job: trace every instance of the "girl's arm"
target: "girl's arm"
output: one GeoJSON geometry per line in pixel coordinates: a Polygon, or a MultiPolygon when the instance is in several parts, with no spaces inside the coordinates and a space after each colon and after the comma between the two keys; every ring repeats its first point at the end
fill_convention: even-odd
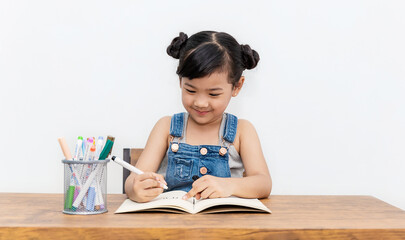
{"type": "Polygon", "coordinates": [[[246,177],[242,178],[234,178],[230,179],[231,185],[233,188],[233,195],[246,198],[264,198],[270,195],[272,187],[272,180],[263,153],[258,135],[253,125],[248,120],[241,120],[237,123],[240,125],[240,141],[239,152],[245,169],[246,177]]]}
{"type": "Polygon", "coordinates": [[[145,172],[149,171],[152,172],[156,172],[160,166],[161,162],[165,155],[168,147],[168,142],[170,126],[171,117],[167,116],[162,118],[156,123],[151,132],[148,139],[145,147],[136,164],[136,167],[140,169],[145,172]]]}
{"type": "Polygon", "coordinates": [[[239,144],[239,152],[245,168],[246,177],[240,178],[221,178],[208,175],[200,178],[193,183],[193,188],[185,195],[184,199],[194,196],[205,198],[210,198],[227,197],[232,195],[245,198],[264,198],[269,196],[272,188],[272,182],[264,156],[262,151],[260,142],[256,131],[252,124],[245,120],[238,120],[239,144]]]}
{"type": "Polygon", "coordinates": [[[145,174],[139,175],[132,173],[130,174],[125,183],[125,191],[128,197],[133,200],[139,202],[146,202],[154,198],[164,191],[159,181],[167,185],[162,175],[155,173],[158,169],[161,162],[165,155],[168,145],[168,141],[171,117],[163,117],[156,123],[149,136],[148,140],[144,149],[135,166],[145,172],[145,174]]]}

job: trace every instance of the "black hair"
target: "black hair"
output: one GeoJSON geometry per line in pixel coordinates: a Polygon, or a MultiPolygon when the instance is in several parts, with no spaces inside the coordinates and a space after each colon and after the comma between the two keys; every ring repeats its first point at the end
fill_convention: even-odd
{"type": "Polygon", "coordinates": [[[232,36],[224,32],[206,31],[202,31],[193,35],[189,38],[185,33],[180,32],[178,37],[175,37],[167,48],[167,54],[178,60],[179,58],[179,65],[176,72],[180,77],[186,77],[190,79],[204,77],[212,73],[217,71],[221,72],[226,71],[228,72],[229,82],[234,86],[236,85],[245,69],[253,69],[257,64],[260,59],[259,55],[256,51],[251,49],[249,45],[240,45],[232,36]]]}

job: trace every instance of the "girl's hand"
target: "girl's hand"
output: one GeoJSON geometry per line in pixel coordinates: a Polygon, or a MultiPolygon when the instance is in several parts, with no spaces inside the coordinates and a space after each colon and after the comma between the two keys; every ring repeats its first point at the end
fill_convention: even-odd
{"type": "Polygon", "coordinates": [[[135,175],[133,179],[133,183],[132,183],[134,194],[133,200],[137,202],[147,202],[153,199],[163,192],[163,185],[161,184],[167,184],[162,175],[154,173],[155,172],[146,172],[146,173],[139,175],[135,175]]]}
{"type": "Polygon", "coordinates": [[[230,184],[229,178],[222,178],[209,175],[206,175],[196,180],[192,185],[192,188],[187,194],[183,196],[183,199],[186,200],[195,195],[197,200],[201,199],[227,197],[231,196],[234,188],[230,184]]]}

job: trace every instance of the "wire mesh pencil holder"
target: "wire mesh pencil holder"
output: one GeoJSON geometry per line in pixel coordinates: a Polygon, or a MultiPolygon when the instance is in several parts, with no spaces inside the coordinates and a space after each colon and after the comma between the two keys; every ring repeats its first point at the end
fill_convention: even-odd
{"type": "Polygon", "coordinates": [[[70,214],[79,214],[83,215],[94,214],[99,214],[107,212],[107,164],[111,159],[106,159],[104,160],[85,161],[79,160],[62,160],[64,167],[64,208],[63,213],[70,214]]]}

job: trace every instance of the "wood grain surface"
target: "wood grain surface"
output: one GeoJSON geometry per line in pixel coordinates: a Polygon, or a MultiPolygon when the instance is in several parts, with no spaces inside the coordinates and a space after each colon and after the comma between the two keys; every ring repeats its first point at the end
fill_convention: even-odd
{"type": "Polygon", "coordinates": [[[405,211],[392,206],[376,198],[369,196],[272,196],[261,201],[272,210],[272,214],[245,213],[199,214],[142,213],[114,214],[114,212],[127,197],[122,194],[109,194],[107,202],[108,213],[96,215],[73,215],[63,214],[63,194],[0,193],[0,239],[151,239],[307,239],[405,239],[405,211]]]}

